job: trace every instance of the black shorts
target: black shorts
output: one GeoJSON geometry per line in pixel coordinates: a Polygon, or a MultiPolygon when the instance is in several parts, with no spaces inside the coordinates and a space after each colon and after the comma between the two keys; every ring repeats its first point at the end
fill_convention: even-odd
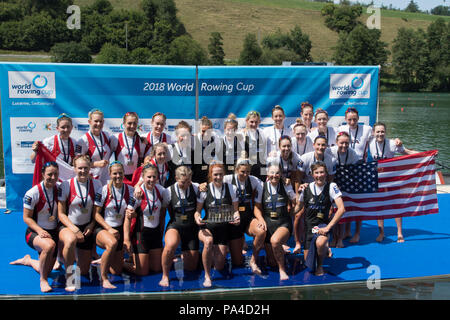
{"type": "MultiPolygon", "coordinates": [[[[94,229],[89,236],[85,237],[83,242],[77,242],[76,247],[77,248],[83,250],[92,250],[96,244],[95,239],[94,233],[95,229],[94,229]]],[[[82,232],[84,232],[89,223],[83,225],[79,225],[73,224],[82,232]]],[[[61,224],[59,228],[59,231],[67,227],[65,225],[61,224]]]]}
{"type": "Polygon", "coordinates": [[[156,228],[151,228],[145,227],[140,231],[136,232],[135,236],[133,240],[133,249],[134,253],[139,253],[148,254],[150,250],[154,249],[158,249],[162,248],[162,235],[159,226],[156,228]]]}
{"type": "Polygon", "coordinates": [[[247,210],[242,212],[240,210],[240,221],[239,225],[235,225],[229,224],[229,240],[233,240],[238,239],[244,236],[245,233],[249,227],[251,222],[254,218],[254,216],[250,208],[247,208],[247,210]]]}
{"type": "Polygon", "coordinates": [[[265,220],[267,226],[267,230],[266,234],[265,243],[270,243],[270,240],[272,236],[276,231],[278,228],[282,227],[286,227],[291,235],[293,230],[293,225],[291,217],[281,217],[276,219],[272,219],[269,217],[264,216],[264,220],[265,220]]]}
{"type": "Polygon", "coordinates": [[[226,223],[207,223],[206,226],[201,226],[202,229],[208,229],[211,233],[213,237],[213,244],[216,245],[228,245],[229,239],[230,241],[229,227],[229,223],[225,222],[226,223]]]}
{"type": "MultiPolygon", "coordinates": [[[[34,247],[33,243],[34,239],[38,236],[38,234],[30,228],[27,228],[25,234],[25,239],[28,246],[35,250],[38,250],[34,247]]],[[[53,257],[56,257],[58,252],[58,248],[57,248],[59,240],[58,238],[59,232],[58,228],[56,228],[52,230],[43,229],[46,231],[50,234],[52,239],[55,243],[55,249],[53,253],[53,257]]]]}
{"type": "MultiPolygon", "coordinates": [[[[313,240],[314,235],[312,232],[312,228],[316,226],[322,227],[326,227],[326,224],[320,223],[308,223],[306,220],[305,222],[305,241],[304,248],[307,250],[309,250],[311,244],[312,238],[313,240]]],[[[327,236],[329,235],[328,233],[327,236]]]]}
{"type": "MultiPolygon", "coordinates": [[[[123,238],[124,240],[123,234],[124,236],[123,230],[123,226],[119,226],[117,227],[111,227],[114,229],[118,231],[119,231],[119,235],[120,235],[116,249],[116,251],[121,251],[123,248],[123,238]]],[[[105,229],[99,225],[97,225],[96,229],[95,227],[94,236],[96,240],[98,233],[105,229]]]]}
{"type": "Polygon", "coordinates": [[[177,230],[180,236],[181,240],[181,251],[194,250],[199,250],[199,242],[198,235],[199,229],[198,225],[194,225],[190,224],[184,225],[182,223],[178,223],[174,221],[169,221],[166,230],[173,229],[177,230]]]}

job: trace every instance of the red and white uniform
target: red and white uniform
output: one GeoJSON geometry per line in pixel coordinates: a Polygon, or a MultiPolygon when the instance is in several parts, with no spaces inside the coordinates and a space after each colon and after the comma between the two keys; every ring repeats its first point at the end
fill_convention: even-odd
{"type": "Polygon", "coordinates": [[[26,193],[23,199],[23,205],[25,209],[33,210],[33,218],[37,223],[40,227],[46,230],[52,230],[56,228],[58,223],[57,216],[58,212],[57,208],[58,198],[58,186],[56,186],[52,189],[45,188],[43,182],[41,182],[30,189],[26,193]],[[49,210],[51,206],[53,206],[53,210],[49,210]],[[47,195],[46,198],[45,191],[47,195]]]}
{"type": "Polygon", "coordinates": [[[76,225],[84,225],[90,223],[92,218],[94,204],[95,200],[101,199],[102,184],[99,180],[91,179],[84,183],[79,183],[76,177],[65,181],[60,185],[58,199],[60,201],[66,201],[67,205],[67,215],[71,222],[76,225]]]}
{"type": "Polygon", "coordinates": [[[134,136],[130,138],[123,132],[116,135],[115,137],[117,141],[117,146],[115,150],[116,159],[122,163],[124,167],[124,175],[132,175],[137,168],[139,160],[143,158],[143,153],[145,150],[145,144],[141,142],[141,141],[138,135],[134,135],[134,136]]]}
{"type": "Polygon", "coordinates": [[[104,219],[107,224],[112,227],[119,227],[123,225],[126,209],[133,209],[137,208],[136,201],[133,196],[134,188],[128,185],[123,184],[122,188],[118,189],[113,187],[111,188],[115,195],[111,194],[109,185],[103,185],[101,192],[101,199],[96,199],[95,204],[97,206],[104,208],[104,219]]]}
{"type": "Polygon", "coordinates": [[[167,208],[170,200],[170,195],[168,190],[157,183],[152,191],[149,190],[148,191],[144,184],[140,187],[142,191],[142,198],[136,201],[137,206],[140,206],[143,213],[143,226],[149,228],[155,228],[159,226],[160,214],[166,214],[165,212],[161,213],[161,207],[167,208]]]}
{"type": "Polygon", "coordinates": [[[42,141],[43,145],[57,158],[61,159],[70,165],[72,165],[72,161],[75,155],[80,152],[78,140],[74,139],[70,137],[66,140],[62,139],[59,134],[52,136],[47,138],[42,141]]]}
{"type": "MultiPolygon", "coordinates": [[[[114,136],[111,136],[107,133],[102,131],[102,133],[98,136],[93,135],[91,132],[88,132],[79,139],[79,144],[81,148],[80,153],[83,154],[88,154],[91,158],[92,162],[103,160],[109,160],[111,156],[112,152],[115,148],[117,144],[114,136]]],[[[102,184],[106,184],[109,178],[108,165],[102,168],[98,167],[92,168],[90,172],[95,179],[99,179],[102,184]]]]}
{"type": "Polygon", "coordinates": [[[164,142],[168,144],[169,145],[175,142],[173,140],[170,135],[163,132],[159,137],[160,138],[156,138],[152,133],[153,132],[149,132],[146,137],[148,143],[145,148],[144,155],[144,157],[150,155],[153,145],[158,144],[156,143],[164,142]]]}

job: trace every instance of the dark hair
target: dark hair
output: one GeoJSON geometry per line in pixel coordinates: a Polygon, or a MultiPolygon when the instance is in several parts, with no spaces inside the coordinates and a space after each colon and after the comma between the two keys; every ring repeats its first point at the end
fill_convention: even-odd
{"type": "Polygon", "coordinates": [[[327,140],[326,136],[322,135],[318,135],[314,140],[314,145],[319,138],[322,139],[324,139],[328,145],[328,138],[327,140]]]}
{"type": "Polygon", "coordinates": [[[46,169],[49,167],[54,167],[58,169],[59,171],[59,167],[58,164],[54,161],[50,161],[45,163],[44,164],[41,169],[41,173],[44,174],[46,169]]]}

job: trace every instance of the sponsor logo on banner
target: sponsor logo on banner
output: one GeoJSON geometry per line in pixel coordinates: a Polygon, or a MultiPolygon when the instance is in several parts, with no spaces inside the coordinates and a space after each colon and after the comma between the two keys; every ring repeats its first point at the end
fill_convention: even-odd
{"type": "Polygon", "coordinates": [[[330,84],[329,99],[355,98],[360,99],[364,98],[365,99],[370,98],[371,74],[330,74],[330,84]]]}
{"type": "Polygon", "coordinates": [[[26,125],[16,126],[16,129],[20,132],[27,132],[32,133],[33,131],[36,127],[36,123],[32,121],[31,121],[26,125]]]}
{"type": "Polygon", "coordinates": [[[52,99],[56,99],[55,72],[32,72],[10,71],[8,72],[9,88],[9,98],[33,98],[52,99]]]}
{"type": "Polygon", "coordinates": [[[90,128],[89,124],[78,124],[77,126],[77,130],[80,131],[88,132],[90,129],[90,128]]]}

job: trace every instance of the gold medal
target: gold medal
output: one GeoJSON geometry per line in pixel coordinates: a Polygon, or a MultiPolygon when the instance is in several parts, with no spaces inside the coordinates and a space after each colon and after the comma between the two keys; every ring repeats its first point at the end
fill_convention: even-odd
{"type": "Polygon", "coordinates": [[[154,219],[154,215],[153,217],[152,215],[148,217],[149,222],[150,221],[153,221],[154,219]]]}
{"type": "Polygon", "coordinates": [[[120,214],[116,214],[116,220],[121,220],[122,219],[122,215],[120,214]]]}
{"type": "Polygon", "coordinates": [[[81,208],[81,212],[84,214],[86,214],[90,211],[86,208],[81,208]]]}
{"type": "Polygon", "coordinates": [[[274,211],[273,211],[271,212],[270,213],[270,217],[273,218],[278,218],[278,212],[274,211]]]}
{"type": "Polygon", "coordinates": [[[52,222],[56,220],[56,217],[51,215],[50,217],[49,215],[48,221],[52,222]]]}
{"type": "Polygon", "coordinates": [[[236,167],[232,166],[228,166],[228,170],[230,171],[234,171],[234,168],[236,167]]]}
{"type": "Polygon", "coordinates": [[[129,166],[133,166],[134,164],[134,162],[130,160],[130,161],[127,162],[128,167],[129,166]]]}
{"type": "Polygon", "coordinates": [[[207,170],[208,168],[208,166],[207,165],[203,165],[201,168],[201,170],[207,170]]]}
{"type": "Polygon", "coordinates": [[[317,218],[322,219],[325,217],[324,213],[318,212],[320,213],[317,213],[316,217],[317,215],[317,218]]]}
{"type": "Polygon", "coordinates": [[[244,212],[245,210],[245,206],[239,206],[239,210],[240,212],[244,212]]]}
{"type": "Polygon", "coordinates": [[[187,215],[181,215],[181,217],[180,217],[182,221],[187,221],[188,219],[187,215]]]}

